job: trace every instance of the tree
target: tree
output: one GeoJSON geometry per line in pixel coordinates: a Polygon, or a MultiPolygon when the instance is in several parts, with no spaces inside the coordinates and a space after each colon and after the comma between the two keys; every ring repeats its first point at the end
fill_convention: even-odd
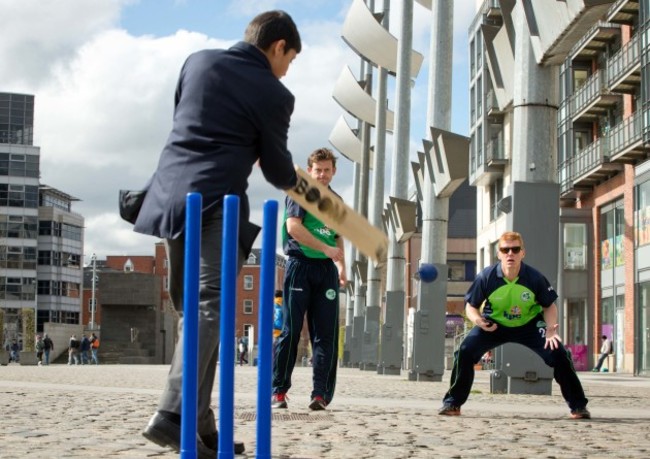
{"type": "Polygon", "coordinates": [[[35,310],[31,308],[22,308],[23,342],[23,351],[34,352],[35,350],[35,335],[36,331],[35,326],[35,310]]]}

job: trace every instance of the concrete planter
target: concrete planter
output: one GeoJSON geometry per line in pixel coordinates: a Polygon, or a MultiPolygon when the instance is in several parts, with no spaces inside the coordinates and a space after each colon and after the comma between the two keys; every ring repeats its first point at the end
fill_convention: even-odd
{"type": "Polygon", "coordinates": [[[36,365],[38,364],[38,360],[36,354],[36,352],[32,351],[20,351],[20,359],[19,363],[22,365],[36,365]]]}
{"type": "Polygon", "coordinates": [[[8,365],[9,361],[9,356],[10,356],[9,352],[4,350],[0,350],[0,365],[8,365]]]}

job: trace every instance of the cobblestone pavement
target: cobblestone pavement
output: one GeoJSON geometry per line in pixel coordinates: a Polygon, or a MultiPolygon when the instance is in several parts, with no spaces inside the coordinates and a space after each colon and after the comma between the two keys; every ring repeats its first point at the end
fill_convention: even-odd
{"type": "MultiPolygon", "coordinates": [[[[455,458],[480,457],[523,458],[650,458],[650,378],[634,377],[628,375],[581,373],[593,419],[577,421],[568,419],[568,410],[555,383],[552,395],[505,395],[489,394],[489,372],[479,371],[469,400],[460,417],[440,417],[436,413],[448,384],[449,372],[445,374],[442,382],[409,382],[405,376],[383,376],[355,369],[339,369],[336,397],[326,412],[310,412],[307,407],[311,385],[311,369],[299,367],[295,370],[288,410],[274,411],[272,452],[276,458],[455,458]]],[[[124,365],[30,367],[12,364],[0,367],[0,458],[175,458],[177,454],[148,442],[140,434],[154,410],[168,371],[168,366],[124,365]]],[[[246,441],[247,455],[239,457],[254,457],[255,443],[256,367],[236,367],[236,438],[246,441]]]]}

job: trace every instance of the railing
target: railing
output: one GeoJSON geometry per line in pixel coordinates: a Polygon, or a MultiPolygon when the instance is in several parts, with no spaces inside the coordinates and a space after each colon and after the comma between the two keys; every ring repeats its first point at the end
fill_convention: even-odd
{"type": "Polygon", "coordinates": [[[634,65],[640,65],[640,34],[638,33],[615,54],[607,61],[607,78],[609,87],[622,75],[629,71],[634,65]]]}
{"type": "Polygon", "coordinates": [[[572,164],[575,177],[577,177],[585,174],[607,161],[608,158],[606,154],[606,139],[602,142],[603,138],[599,138],[581,151],[572,159],[572,164]]]}
{"type": "Polygon", "coordinates": [[[488,142],[486,149],[486,162],[488,163],[494,160],[501,160],[505,159],[503,143],[498,139],[488,142]]]}
{"type": "Polygon", "coordinates": [[[591,27],[573,47],[569,52],[569,56],[573,57],[576,52],[584,47],[586,43],[592,40],[594,35],[595,31],[602,27],[603,28],[619,28],[620,30],[620,25],[607,22],[601,20],[591,27]]]}
{"type": "Polygon", "coordinates": [[[569,158],[560,164],[558,171],[558,182],[560,186],[560,194],[570,191],[573,185],[573,181],[574,177],[572,171],[572,158],[569,158]]]}
{"type": "Polygon", "coordinates": [[[500,0],[484,0],[484,1],[479,11],[474,18],[468,30],[473,31],[476,27],[478,23],[483,21],[483,17],[487,14],[488,10],[492,8],[500,8],[500,0]]]}
{"type": "Polygon", "coordinates": [[[602,87],[602,76],[603,70],[599,69],[588,78],[585,82],[576,92],[571,98],[571,106],[572,108],[571,113],[574,115],[579,112],[593,102],[598,94],[600,94],[602,87]]]}
{"type": "Polygon", "coordinates": [[[486,95],[486,111],[489,113],[491,110],[500,111],[500,110],[496,96],[494,90],[489,90],[486,95]]]}
{"type": "Polygon", "coordinates": [[[609,132],[608,139],[610,156],[613,156],[634,143],[642,140],[641,117],[639,111],[638,111],[617,125],[609,132]]]}

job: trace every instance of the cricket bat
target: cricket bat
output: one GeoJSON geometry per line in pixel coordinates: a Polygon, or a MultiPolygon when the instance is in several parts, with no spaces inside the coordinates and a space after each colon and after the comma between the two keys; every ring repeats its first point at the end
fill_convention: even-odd
{"type": "Polygon", "coordinates": [[[339,197],[296,165],[295,167],[298,178],[297,184],[291,189],[285,192],[302,207],[354,245],[359,251],[374,261],[378,266],[385,263],[388,251],[388,238],[384,232],[370,223],[366,218],[344,203],[339,197]]]}

